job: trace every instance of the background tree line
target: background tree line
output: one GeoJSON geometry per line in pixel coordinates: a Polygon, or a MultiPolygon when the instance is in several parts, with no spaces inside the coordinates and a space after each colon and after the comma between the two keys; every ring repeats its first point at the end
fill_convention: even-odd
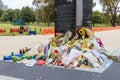
{"type": "MultiPolygon", "coordinates": [[[[97,11],[93,11],[93,17],[92,22],[93,20],[93,27],[95,23],[96,24],[107,24],[112,26],[115,27],[116,25],[120,25],[120,16],[119,12],[120,14],[120,9],[118,5],[119,5],[120,1],[120,0],[99,0],[99,2],[103,8],[103,11],[101,12],[97,11]]],[[[34,6],[35,4],[36,8],[36,14],[38,19],[37,20],[38,22],[42,22],[40,21],[44,22],[44,21],[48,23],[49,25],[49,22],[54,21],[54,0],[34,0],[33,3],[34,6]]],[[[94,0],[93,1],[93,9],[96,5],[96,2],[95,4],[94,0]]]]}
{"type": "Polygon", "coordinates": [[[11,24],[13,20],[24,20],[28,23],[31,22],[35,22],[36,21],[35,17],[35,13],[33,9],[27,6],[28,7],[24,7],[20,10],[21,9],[14,9],[16,10],[10,9],[4,10],[0,9],[0,21],[3,22],[8,22],[8,20],[11,24]]]}
{"type": "MultiPolygon", "coordinates": [[[[120,0],[99,0],[100,4],[101,4],[103,9],[102,8],[102,12],[97,11],[93,11],[93,27],[95,23],[101,23],[108,24],[114,27],[117,25],[120,25],[120,10],[119,3],[120,5],[120,0]]],[[[94,4],[93,8],[95,5],[95,3],[92,4],[94,4]]]]}
{"type": "MultiPolygon", "coordinates": [[[[18,9],[12,10],[14,9],[1,10],[0,8],[0,21],[3,22],[9,21],[12,22],[12,20],[18,19],[18,20],[22,19],[20,20],[25,20],[27,23],[32,22],[34,23],[36,20],[37,24],[41,25],[41,23],[47,24],[49,26],[51,22],[54,22],[54,13],[55,15],[54,10],[54,0],[33,0],[33,4],[35,7],[35,9],[31,8],[27,6],[28,7],[24,7],[20,10],[18,9]]],[[[99,0],[99,1],[103,8],[103,11],[102,12],[98,11],[93,11],[92,19],[93,23],[93,27],[94,25],[95,24],[106,24],[110,25],[114,27],[117,25],[120,25],[120,7],[118,6],[120,2],[120,0],[99,0]]],[[[96,5],[96,2],[95,4],[94,0],[93,1],[93,9],[96,5]]]]}
{"type": "MultiPolygon", "coordinates": [[[[120,2],[120,0],[99,0],[100,3],[103,8],[103,11],[101,12],[97,11],[93,11],[93,17],[92,22],[93,20],[93,27],[94,25],[95,24],[106,24],[110,25],[114,27],[117,25],[120,25],[120,13],[119,15],[120,11],[120,7],[118,6],[120,2]]],[[[33,6],[34,4],[36,7],[36,14],[38,19],[36,20],[39,22],[47,22],[49,26],[49,23],[52,21],[54,21],[54,0],[34,0],[33,2],[33,6]]],[[[96,5],[96,2],[95,4],[94,0],[93,1],[93,9],[96,5]]]]}

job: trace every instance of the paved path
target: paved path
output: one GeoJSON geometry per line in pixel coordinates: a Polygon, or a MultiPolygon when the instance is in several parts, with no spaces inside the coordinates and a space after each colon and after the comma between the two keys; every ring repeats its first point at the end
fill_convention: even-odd
{"type": "Polygon", "coordinates": [[[0,75],[6,75],[1,77],[0,78],[2,80],[18,80],[22,79],[27,80],[120,80],[120,63],[114,62],[112,63],[110,67],[108,67],[105,71],[101,73],[93,72],[84,71],[80,70],[66,69],[54,67],[43,66],[39,66],[35,65],[34,67],[29,67],[21,64],[13,63],[2,61],[0,61],[0,65],[3,65],[1,66],[0,67],[0,75]],[[10,76],[6,78],[5,76],[10,76]],[[9,77],[14,77],[16,78],[11,78],[9,77]],[[17,78],[19,79],[14,79],[17,78]]]}
{"type": "Polygon", "coordinates": [[[33,36],[35,35],[28,36],[24,35],[26,36],[1,36],[0,39],[0,59],[2,59],[2,57],[11,53],[11,52],[18,53],[20,48],[22,49],[26,47],[32,47],[38,44],[42,44],[40,43],[45,44],[46,44],[53,35],[45,35],[47,36],[41,35],[37,35],[33,36]]]}
{"type": "Polygon", "coordinates": [[[99,37],[100,37],[105,46],[106,50],[110,51],[109,52],[109,54],[111,54],[115,56],[119,56],[120,54],[120,30],[113,30],[109,31],[105,31],[99,32],[94,33],[99,37]]]}
{"type": "MultiPolygon", "coordinates": [[[[44,44],[48,42],[49,40],[53,35],[45,35],[47,36],[41,35],[35,35],[37,36],[31,35],[33,36],[1,36],[0,39],[0,58],[1,60],[3,56],[6,55],[10,54],[11,51],[12,53],[12,51],[16,53],[18,53],[19,49],[22,48],[27,47],[31,47],[37,44],[44,43],[44,44]]],[[[99,37],[100,37],[105,46],[105,47],[110,53],[110,54],[114,52],[113,56],[114,55],[118,55],[119,52],[120,54],[120,39],[119,34],[120,36],[120,30],[115,30],[111,31],[107,31],[99,32],[94,33],[99,37]]],[[[0,80],[20,80],[22,79],[10,78],[12,77],[1,76],[0,74],[0,80]]]]}
{"type": "Polygon", "coordinates": [[[120,30],[112,30],[110,31],[105,31],[94,33],[99,37],[100,37],[105,45],[105,46],[109,46],[116,47],[120,48],[120,30]]]}
{"type": "Polygon", "coordinates": [[[0,75],[0,80],[22,80],[24,79],[15,78],[6,76],[0,75]]]}
{"type": "MultiPolygon", "coordinates": [[[[0,58],[1,60],[3,56],[6,55],[10,54],[12,52],[18,53],[20,48],[29,47],[35,46],[35,45],[43,43],[44,44],[46,44],[53,35],[32,35],[30,36],[0,36],[0,58]]],[[[111,30],[113,31],[108,31],[96,32],[95,34],[99,37],[100,37],[104,44],[106,49],[111,53],[112,53],[120,48],[120,36],[119,38],[120,34],[120,30],[111,30]]]]}

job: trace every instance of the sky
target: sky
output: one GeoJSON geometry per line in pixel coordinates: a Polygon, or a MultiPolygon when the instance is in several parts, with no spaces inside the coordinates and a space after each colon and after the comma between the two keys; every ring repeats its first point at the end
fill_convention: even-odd
{"type": "Polygon", "coordinates": [[[92,0],[97,3],[96,4],[96,5],[93,9],[93,11],[99,10],[97,11],[102,11],[102,7],[99,2],[99,0],[92,0]]]}
{"type": "MultiPolygon", "coordinates": [[[[2,0],[4,4],[8,6],[8,8],[16,9],[20,9],[24,6],[28,6],[32,7],[33,5],[32,4],[33,0],[2,0]]],[[[96,10],[102,11],[102,8],[100,4],[99,5],[99,0],[92,0],[97,3],[95,4],[97,5],[93,8],[94,12],[96,10]]]]}
{"type": "MultiPolygon", "coordinates": [[[[92,1],[96,2],[96,5],[93,9],[93,11],[99,10],[98,11],[102,12],[102,7],[99,2],[99,0],[94,0],[92,1]]],[[[120,3],[119,2],[118,7],[120,7],[120,3]]]]}
{"type": "Polygon", "coordinates": [[[27,6],[32,7],[33,5],[32,4],[33,0],[2,0],[3,3],[8,6],[8,8],[16,9],[20,9],[24,6],[27,6]]]}

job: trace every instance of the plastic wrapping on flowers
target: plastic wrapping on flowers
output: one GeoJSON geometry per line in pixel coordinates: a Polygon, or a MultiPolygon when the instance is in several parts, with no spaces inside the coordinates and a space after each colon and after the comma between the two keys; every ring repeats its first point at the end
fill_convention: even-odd
{"type": "Polygon", "coordinates": [[[76,35],[74,36],[72,36],[72,32],[68,30],[64,36],[58,36],[51,38],[51,39],[47,45],[40,45],[33,49],[32,47],[28,52],[27,50],[25,54],[24,52],[22,57],[12,56],[12,60],[15,62],[23,63],[27,65],[27,66],[31,66],[36,64],[39,65],[43,65],[60,66],[73,68],[77,67],[82,68],[98,68],[105,63],[107,63],[111,60],[108,59],[107,52],[105,49],[103,44],[99,37],[98,39],[95,37],[93,32],[87,28],[81,28],[76,31],[76,35]],[[30,60],[31,58],[31,61],[27,61],[30,60]],[[99,41],[97,40],[99,39],[99,41]]]}

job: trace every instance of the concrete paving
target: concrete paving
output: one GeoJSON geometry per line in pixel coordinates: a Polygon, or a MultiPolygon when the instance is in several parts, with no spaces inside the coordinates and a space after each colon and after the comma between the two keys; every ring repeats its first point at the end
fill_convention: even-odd
{"type": "Polygon", "coordinates": [[[6,76],[0,75],[0,80],[22,80],[24,79],[15,78],[6,76]]]}
{"type": "Polygon", "coordinates": [[[33,67],[26,66],[21,64],[16,63],[12,63],[5,61],[0,61],[0,65],[3,65],[1,66],[0,67],[0,75],[6,75],[1,77],[0,78],[2,80],[23,80],[21,79],[28,80],[120,80],[120,63],[116,62],[113,62],[110,67],[109,67],[104,71],[102,73],[94,72],[79,70],[70,69],[64,68],[51,67],[47,66],[46,67],[44,66],[40,66],[36,65],[33,67]],[[11,78],[11,77],[15,77],[16,78],[11,78]],[[10,77],[5,77],[8,76],[10,77]]]}
{"type": "MultiPolygon", "coordinates": [[[[12,52],[18,53],[20,48],[29,47],[35,46],[35,45],[43,43],[44,44],[45,44],[50,41],[48,40],[52,37],[54,36],[52,35],[33,35],[31,36],[1,36],[0,39],[1,40],[0,43],[0,59],[1,61],[4,55],[8,55],[12,52]]],[[[119,34],[120,36],[120,30],[114,30],[110,31],[96,32],[94,33],[98,36],[97,37],[101,38],[101,39],[105,46],[106,50],[108,50],[109,54],[115,55],[119,56],[120,54],[120,39],[119,34]]],[[[0,75],[0,80],[21,80],[21,79],[8,77],[0,75]]]]}
{"type": "MultiPolygon", "coordinates": [[[[54,36],[55,35],[37,35],[33,36],[35,35],[27,36],[29,35],[26,35],[22,36],[0,36],[0,41],[1,39],[0,44],[0,60],[2,60],[2,57],[6,55],[9,55],[11,52],[18,53],[20,48],[23,49],[21,48],[28,47],[32,47],[38,44],[44,43],[42,44],[44,44],[48,43],[50,38],[54,36]]],[[[109,54],[111,54],[116,51],[120,49],[120,39],[119,34],[120,36],[120,30],[112,30],[110,31],[105,31],[99,32],[95,32],[95,35],[97,35],[97,37],[101,38],[102,42],[103,42],[106,49],[107,51],[108,49],[109,54]]],[[[119,55],[115,53],[114,55],[119,55]]]]}
{"type": "Polygon", "coordinates": [[[21,49],[22,49],[26,47],[30,48],[38,44],[42,44],[40,43],[44,44],[48,43],[50,38],[54,36],[52,35],[44,35],[46,36],[42,35],[37,35],[33,36],[35,35],[27,36],[29,35],[25,35],[23,36],[0,36],[0,60],[2,60],[3,56],[11,54],[11,52],[18,53],[20,48],[21,49]]]}
{"type": "Polygon", "coordinates": [[[112,30],[108,31],[96,32],[95,33],[96,35],[101,38],[103,43],[104,43],[105,47],[111,47],[120,48],[120,30],[112,30]]]}
{"type": "Polygon", "coordinates": [[[109,53],[108,54],[115,56],[120,56],[120,35],[119,37],[120,33],[120,30],[111,30],[109,31],[95,32],[95,35],[97,35],[97,37],[101,38],[102,41],[105,47],[105,48],[109,53]]]}

